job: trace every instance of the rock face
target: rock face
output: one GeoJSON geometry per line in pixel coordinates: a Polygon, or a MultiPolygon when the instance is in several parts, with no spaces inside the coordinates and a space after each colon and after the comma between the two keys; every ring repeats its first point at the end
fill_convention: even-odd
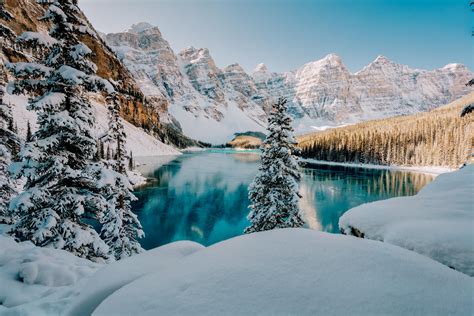
{"type": "Polygon", "coordinates": [[[393,62],[382,56],[377,57],[372,63],[356,73],[351,73],[337,55],[330,54],[320,60],[309,63],[293,71],[282,73],[271,73],[264,64],[259,64],[251,75],[247,74],[239,64],[233,64],[222,69],[218,68],[207,49],[188,48],[178,54],[174,53],[157,28],[145,23],[139,23],[123,33],[105,35],[106,39],[137,79],[146,95],[165,97],[169,103],[169,113],[179,121],[185,133],[192,137],[212,143],[223,143],[230,140],[235,132],[264,131],[266,116],[276,98],[285,97],[290,101],[290,109],[295,119],[295,127],[298,132],[306,132],[325,126],[334,126],[368,120],[415,113],[429,110],[450,102],[474,89],[465,85],[474,76],[472,72],[463,65],[453,64],[431,71],[414,69],[393,62]]]}

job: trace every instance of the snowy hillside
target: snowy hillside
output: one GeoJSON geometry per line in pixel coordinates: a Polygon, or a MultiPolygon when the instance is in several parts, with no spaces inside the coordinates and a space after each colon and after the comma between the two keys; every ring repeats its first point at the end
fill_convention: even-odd
{"type": "Polygon", "coordinates": [[[392,245],[340,235],[335,235],[303,229],[285,229],[236,237],[206,248],[192,242],[176,242],[110,265],[102,266],[75,257],[63,251],[33,247],[27,243],[17,244],[9,238],[0,236],[0,303],[0,314],[15,315],[91,315],[144,315],[248,315],[253,314],[294,315],[467,315],[471,312],[472,279],[428,258],[392,245]]]}
{"type": "MultiPolygon", "coordinates": [[[[125,132],[127,137],[125,146],[128,152],[132,151],[134,156],[150,156],[173,155],[179,155],[181,152],[169,145],[163,143],[154,137],[148,134],[141,129],[125,121],[124,120],[125,132]]],[[[98,103],[94,103],[95,107],[97,124],[97,128],[96,132],[99,134],[103,134],[108,128],[108,119],[107,108],[103,105],[98,103]]]]}
{"type": "Polygon", "coordinates": [[[231,140],[235,132],[262,131],[270,105],[279,97],[284,96],[291,102],[290,109],[295,119],[294,126],[301,133],[319,129],[323,126],[338,126],[361,121],[422,112],[450,102],[472,90],[464,85],[472,78],[473,73],[461,64],[450,64],[440,69],[430,71],[410,68],[393,62],[383,56],[379,56],[371,63],[356,73],[350,73],[338,56],[330,54],[320,60],[308,63],[296,70],[284,73],[271,73],[264,64],[260,64],[251,75],[247,74],[239,64],[233,64],[221,69],[217,67],[209,51],[203,48],[198,49],[191,47],[175,54],[157,27],[144,23],[139,23],[123,33],[109,34],[104,37],[134,76],[147,95],[167,99],[169,103],[169,113],[177,119],[188,136],[211,143],[221,143],[231,140]]]}
{"type": "MultiPolygon", "coordinates": [[[[150,156],[173,155],[178,155],[181,153],[174,148],[161,142],[145,132],[141,129],[127,122],[124,122],[127,136],[126,148],[128,152],[132,151],[134,156],[150,156]]],[[[14,120],[17,125],[20,137],[25,138],[26,136],[27,124],[30,122],[33,133],[36,129],[36,115],[34,111],[27,110],[27,105],[28,99],[24,96],[18,96],[7,94],[4,98],[5,102],[12,104],[13,116],[14,120]]],[[[104,105],[94,101],[97,122],[96,129],[96,134],[101,135],[107,131],[108,123],[107,109],[104,105]]]]}
{"type": "Polygon", "coordinates": [[[339,219],[339,226],[345,233],[359,236],[364,238],[378,240],[405,248],[427,256],[459,271],[474,277],[474,202],[473,193],[474,165],[469,165],[456,172],[441,175],[425,187],[415,197],[401,197],[362,205],[347,212],[339,219]]]}

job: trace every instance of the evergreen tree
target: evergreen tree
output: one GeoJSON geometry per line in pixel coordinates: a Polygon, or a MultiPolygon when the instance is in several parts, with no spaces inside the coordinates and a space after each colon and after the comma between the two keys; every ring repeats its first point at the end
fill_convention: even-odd
{"type": "Polygon", "coordinates": [[[298,205],[299,195],[299,187],[298,183],[300,178],[297,161],[293,155],[296,153],[295,141],[292,134],[293,130],[291,126],[292,120],[287,111],[287,103],[285,99],[279,99],[269,116],[268,123],[268,134],[262,146],[261,165],[258,173],[253,182],[249,187],[250,211],[248,218],[251,225],[245,229],[245,233],[249,233],[280,228],[301,227],[305,224],[298,205]]]}
{"type": "Polygon", "coordinates": [[[11,127],[12,118],[11,105],[4,103],[5,87],[7,83],[6,71],[4,65],[0,62],[0,141],[0,223],[12,224],[14,218],[8,208],[8,205],[11,199],[18,194],[15,182],[9,174],[8,169],[12,161],[12,157],[16,154],[17,150],[20,146],[20,141],[17,135],[13,131],[11,127]]]}
{"type": "MultiPolygon", "coordinates": [[[[79,9],[74,0],[57,0],[49,6],[43,19],[51,22],[52,27],[49,34],[54,41],[48,41],[49,51],[40,63],[16,63],[8,66],[17,79],[14,84],[15,93],[32,93],[38,96],[30,102],[29,109],[37,111],[38,130],[20,154],[21,161],[16,166],[17,176],[26,178],[25,191],[9,205],[19,215],[19,219],[12,233],[20,240],[30,240],[36,245],[64,249],[80,257],[100,261],[108,258],[108,247],[100,238],[99,234],[89,225],[85,223],[85,219],[96,220],[103,217],[103,211],[107,209],[108,204],[101,194],[97,178],[103,171],[102,164],[93,161],[96,151],[96,138],[90,133],[95,123],[93,108],[87,98],[87,92],[107,89],[110,93],[114,89],[108,82],[95,75],[97,67],[89,58],[92,52],[86,45],[79,40],[83,33],[88,31],[87,23],[78,16],[79,9]]],[[[39,37],[20,36],[19,40],[26,43],[39,37]]]]}
{"type": "Polygon", "coordinates": [[[30,122],[29,120],[27,123],[27,128],[26,141],[29,142],[32,140],[32,134],[30,122]]]}
{"type": "Polygon", "coordinates": [[[133,171],[135,167],[134,162],[133,153],[131,150],[130,152],[128,166],[129,170],[132,171],[133,171]]]}
{"type": "Polygon", "coordinates": [[[103,193],[109,204],[108,211],[102,220],[101,238],[106,242],[110,249],[112,255],[118,260],[134,255],[143,251],[137,240],[145,236],[141,225],[137,217],[131,210],[131,201],[136,199],[132,192],[132,186],[128,177],[125,165],[125,144],[126,136],[124,126],[120,116],[120,101],[117,94],[114,93],[109,96],[107,100],[109,104],[109,128],[107,138],[110,144],[115,143],[116,147],[114,162],[107,164],[113,167],[113,170],[109,172],[108,178],[113,180],[103,187],[103,193]]]}

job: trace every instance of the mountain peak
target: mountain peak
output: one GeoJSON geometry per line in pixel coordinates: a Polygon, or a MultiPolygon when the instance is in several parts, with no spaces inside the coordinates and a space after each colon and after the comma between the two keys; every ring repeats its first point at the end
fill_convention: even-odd
{"type": "Polygon", "coordinates": [[[244,69],[242,67],[239,63],[233,63],[224,68],[224,72],[234,72],[245,73],[244,69]]]}
{"type": "Polygon", "coordinates": [[[451,63],[446,65],[441,69],[451,71],[455,71],[467,68],[465,65],[458,63],[451,63]]]}
{"type": "Polygon", "coordinates": [[[268,72],[268,68],[267,67],[264,63],[261,63],[257,65],[253,72],[255,73],[260,72],[264,73],[268,72]]]}
{"type": "Polygon", "coordinates": [[[337,55],[333,53],[331,53],[327,55],[321,60],[332,62],[335,63],[342,63],[342,62],[341,58],[337,55]]]}
{"type": "Polygon", "coordinates": [[[389,64],[394,63],[386,57],[382,55],[378,55],[374,61],[373,62],[373,63],[384,64],[389,64]]]}
{"type": "Polygon", "coordinates": [[[126,32],[131,33],[135,33],[137,34],[148,30],[157,28],[157,27],[147,22],[138,22],[140,23],[133,24],[130,28],[126,30],[126,32]]]}

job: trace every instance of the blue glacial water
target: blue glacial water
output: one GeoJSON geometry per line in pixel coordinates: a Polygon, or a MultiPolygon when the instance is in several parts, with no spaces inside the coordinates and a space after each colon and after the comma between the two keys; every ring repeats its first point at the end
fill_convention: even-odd
{"type": "MultiPolygon", "coordinates": [[[[190,240],[209,245],[239,235],[248,224],[247,218],[248,208],[247,188],[256,174],[259,164],[258,152],[223,150],[215,150],[185,154],[175,157],[142,157],[138,159],[141,164],[140,171],[152,181],[135,191],[138,200],[131,205],[143,225],[146,236],[141,242],[144,248],[148,249],[179,240],[190,240]]],[[[310,228],[332,233],[339,233],[338,224],[339,217],[349,209],[364,203],[400,196],[414,195],[425,185],[434,179],[429,175],[402,171],[382,170],[311,164],[307,164],[301,168],[302,178],[299,191],[303,197],[299,203],[310,228]]]]}

